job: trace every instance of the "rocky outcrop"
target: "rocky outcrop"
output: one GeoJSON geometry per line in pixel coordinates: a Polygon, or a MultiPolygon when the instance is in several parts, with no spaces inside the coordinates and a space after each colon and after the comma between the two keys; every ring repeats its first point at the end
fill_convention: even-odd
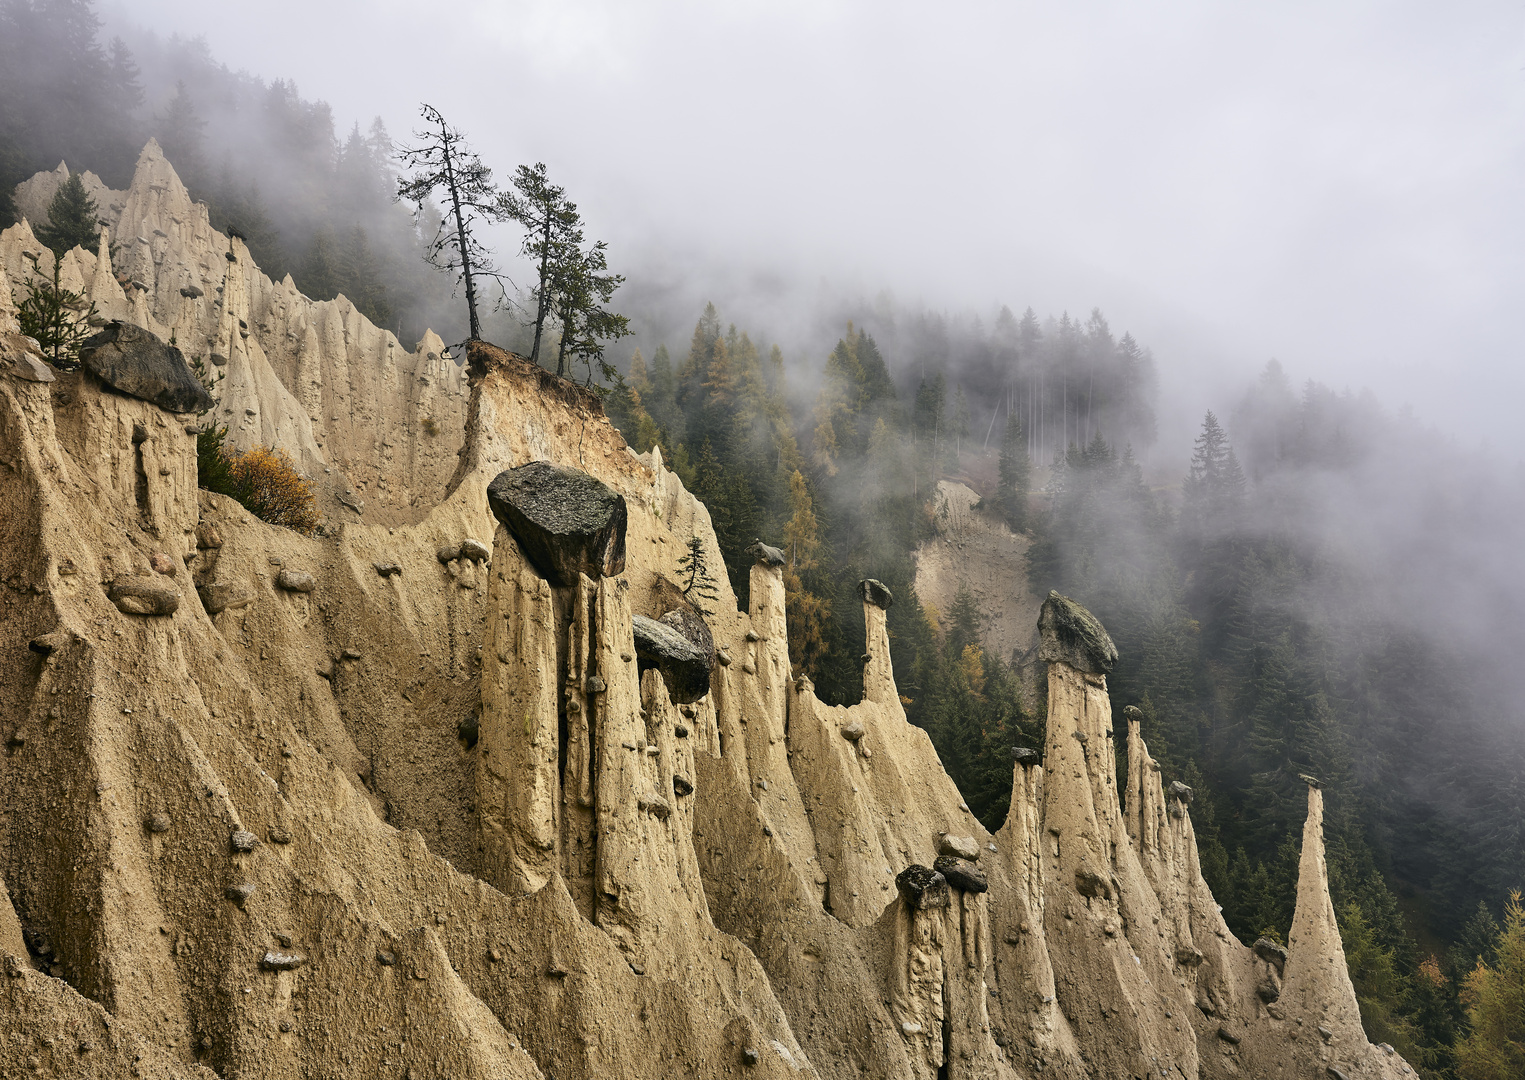
{"type": "Polygon", "coordinates": [[[84,367],[109,387],[122,393],[148,401],[171,413],[204,412],[213,406],[214,400],[193,374],[179,350],[161,341],[151,332],[116,319],[104,329],[86,340],[80,348],[80,360],[84,367]]]}
{"type": "Polygon", "coordinates": [[[625,534],[627,514],[624,499],[607,486],[581,470],[561,467],[546,461],[536,461],[501,473],[488,485],[487,494],[493,514],[507,528],[536,570],[560,585],[573,585],[583,573],[596,578],[621,574],[625,565],[625,534]]]}
{"type": "MultiPolygon", "coordinates": [[[[311,538],[263,524],[228,499],[196,490],[194,439],[181,417],[78,371],[43,384],[0,371],[0,650],[9,676],[0,682],[0,964],[0,1073],[125,1076],[777,1077],[1298,1077],[1329,1069],[1396,1080],[1407,1066],[1361,1036],[1323,875],[1320,792],[1311,797],[1296,925],[1285,958],[1232,940],[1200,876],[1188,800],[1164,787],[1135,721],[1115,726],[1103,669],[1105,629],[1078,605],[1045,626],[1049,713],[1043,758],[1014,761],[1011,813],[998,835],[983,830],[900,703],[883,605],[865,595],[865,696],[850,707],[826,705],[789,658],[781,552],[760,549],[744,611],[723,577],[705,627],[718,660],[689,700],[636,645],[643,618],[705,655],[673,584],[691,538],[719,566],[710,515],[653,453],[633,456],[592,395],[486,343],[473,343],[449,473],[410,429],[422,391],[384,389],[412,360],[373,350],[384,333],[257,277],[239,241],[218,241],[151,146],[120,214],[120,268],[144,281],[119,318],[222,352],[237,401],[276,409],[244,430],[278,436],[367,495],[364,514],[311,538]],[[624,560],[534,559],[518,532],[493,515],[489,484],[535,461],[586,475],[624,504],[624,560]],[[282,366],[297,321],[349,329],[282,366]],[[371,438],[402,431],[390,462],[342,416],[368,409],[371,438]],[[168,589],[181,599],[156,615],[131,609],[168,589]],[[1119,793],[1113,740],[1127,737],[1128,773],[1119,793]]],[[[104,257],[71,251],[63,271],[96,283],[104,257]]],[[[21,225],[0,239],[0,266],[28,239],[21,225]]]]}

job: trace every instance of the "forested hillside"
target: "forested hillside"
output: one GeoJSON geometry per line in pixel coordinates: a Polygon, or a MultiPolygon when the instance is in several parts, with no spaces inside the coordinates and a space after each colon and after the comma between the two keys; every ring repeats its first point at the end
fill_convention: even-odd
{"type": "MultiPolygon", "coordinates": [[[[934,533],[929,500],[940,478],[959,477],[983,493],[982,510],[1031,535],[1030,586],[1075,596],[1104,621],[1122,657],[1109,683],[1115,703],[1143,709],[1146,739],[1167,775],[1191,785],[1204,874],[1240,939],[1285,938],[1291,922],[1307,775],[1324,785],[1331,885],[1368,1031],[1435,1076],[1458,1076],[1452,1045],[1465,1026],[1461,988],[1480,957],[1490,958],[1509,889],[1525,884],[1525,751],[1518,667],[1525,601],[1518,571],[1525,475],[1483,450],[1466,449],[1368,396],[1292,379],[1274,360],[1246,391],[1204,418],[1192,457],[1151,488],[1137,459],[1157,442],[1157,360],[1128,333],[1118,337],[1098,310],[1083,319],[1001,309],[990,320],[903,308],[854,311],[833,346],[792,356],[707,306],[688,341],[650,342],[605,389],[608,413],[639,452],[654,447],[709,509],[735,592],[746,603],[753,539],[783,547],[790,650],[825,701],[858,701],[865,644],[857,581],[878,577],[896,596],[888,615],[895,673],[911,719],[926,729],[972,810],[993,830],[1007,814],[1013,747],[1042,747],[1043,685],[1030,661],[983,650],[980,613],[968,595],[936,612],[915,596],[913,552],[934,533]]],[[[423,265],[418,224],[395,202],[393,144],[381,120],[341,137],[328,106],[303,100],[293,84],[229,72],[196,41],[99,41],[99,20],[86,0],[0,0],[0,225],[10,224],[14,184],[63,160],[121,188],[146,137],[155,137],[217,226],[240,230],[261,268],[318,299],[344,292],[366,316],[410,340],[449,303],[449,282],[423,265]]]]}

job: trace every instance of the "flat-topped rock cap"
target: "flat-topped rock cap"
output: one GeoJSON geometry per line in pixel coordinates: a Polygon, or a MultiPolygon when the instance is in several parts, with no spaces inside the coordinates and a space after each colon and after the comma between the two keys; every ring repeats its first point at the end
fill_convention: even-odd
{"type": "Polygon", "coordinates": [[[687,704],[699,700],[709,692],[714,655],[686,636],[683,627],[673,625],[665,615],[661,621],[635,615],[632,619],[633,638],[641,669],[655,667],[661,674],[674,704],[687,704]]]}
{"type": "Polygon", "coordinates": [[[864,602],[871,604],[885,610],[889,609],[893,603],[893,595],[890,589],[881,582],[875,579],[863,579],[858,586],[860,595],[864,602]]]}
{"type": "Polygon", "coordinates": [[[170,412],[183,414],[210,409],[215,402],[194,375],[180,350],[162,341],[150,331],[117,319],[82,344],[79,355],[83,366],[115,391],[153,403],[170,412]]]}
{"type": "Polygon", "coordinates": [[[908,906],[917,909],[933,909],[947,907],[950,901],[949,886],[943,874],[921,864],[912,864],[900,872],[894,879],[898,892],[908,906]]]}
{"type": "Polygon", "coordinates": [[[536,461],[501,473],[488,485],[488,503],[495,517],[512,533],[528,560],[541,575],[558,585],[575,585],[582,573],[594,579],[621,574],[625,570],[627,510],[624,498],[605,484],[584,472],[545,461],[536,461]]]}
{"type": "Polygon", "coordinates": [[[1039,659],[1049,662],[1063,662],[1079,671],[1093,673],[1109,673],[1118,659],[1116,647],[1098,619],[1074,600],[1052,591],[1042,606],[1038,622],[1041,637],[1039,659]]]}
{"type": "Polygon", "coordinates": [[[755,539],[753,544],[746,549],[746,553],[752,555],[758,564],[773,567],[780,567],[784,565],[786,560],[782,550],[766,544],[760,539],[755,539]]]}

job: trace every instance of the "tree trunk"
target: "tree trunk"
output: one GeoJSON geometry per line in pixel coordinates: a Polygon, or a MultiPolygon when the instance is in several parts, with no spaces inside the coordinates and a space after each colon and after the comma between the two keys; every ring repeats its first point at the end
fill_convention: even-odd
{"type": "Polygon", "coordinates": [[[550,204],[548,200],[543,207],[545,217],[542,240],[542,255],[539,270],[539,291],[534,339],[530,361],[538,364],[538,355],[541,343],[543,326],[548,306],[548,269],[550,249],[551,220],[552,216],[550,204]]]}
{"type": "Polygon", "coordinates": [[[448,128],[441,116],[442,141],[446,183],[457,228],[458,250],[460,254],[469,319],[469,337],[474,340],[481,337],[470,257],[451,151],[451,141],[448,128]]]}

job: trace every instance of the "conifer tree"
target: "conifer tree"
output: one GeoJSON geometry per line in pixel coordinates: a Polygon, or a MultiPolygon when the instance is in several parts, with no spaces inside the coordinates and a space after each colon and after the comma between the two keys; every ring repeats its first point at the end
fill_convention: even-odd
{"type": "Polygon", "coordinates": [[[547,317],[554,315],[557,296],[555,277],[562,267],[574,258],[581,244],[580,216],[575,205],[567,199],[564,188],[549,182],[546,167],[542,162],[531,166],[519,165],[512,183],[513,189],[498,197],[502,216],[518,223],[525,231],[520,253],[536,265],[536,283],[530,292],[535,303],[534,334],[530,360],[538,364],[547,317]]]}
{"type": "Polygon", "coordinates": [[[1031,464],[1027,453],[1025,437],[1019,416],[1014,413],[1009,415],[1003,432],[998,466],[999,476],[997,503],[1004,518],[1014,531],[1023,531],[1026,526],[1028,492],[1030,480],[1031,464]]]}
{"type": "Polygon", "coordinates": [[[469,148],[461,131],[449,126],[440,112],[426,103],[420,108],[427,128],[413,133],[420,144],[399,149],[399,158],[413,173],[398,179],[396,199],[413,204],[420,215],[438,190],[444,193],[447,215],[426,247],[426,259],[434,268],[454,274],[463,284],[468,309],[469,337],[476,341],[481,335],[476,288],[479,279],[490,279],[502,283],[503,278],[491,261],[491,252],[475,235],[477,223],[502,221],[506,214],[490,169],[469,148]]]}
{"type": "Polygon", "coordinates": [[[682,591],[685,596],[706,615],[714,614],[712,605],[719,601],[719,595],[703,549],[703,541],[697,534],[687,541],[686,552],[679,560],[680,575],[683,579],[682,591]]]}
{"type": "Polygon", "coordinates": [[[166,157],[193,194],[201,194],[206,180],[206,164],[203,152],[206,122],[197,114],[184,80],[177,80],[174,96],[166,103],[163,113],[154,116],[154,135],[166,157]]]}
{"type": "Polygon", "coordinates": [[[1470,1032],[1457,1048],[1457,1059],[1463,1076],[1470,1080],[1516,1080],[1525,1074],[1525,912],[1519,891],[1513,891],[1506,907],[1504,927],[1494,947],[1496,959],[1491,965],[1479,960],[1475,969],[1467,974],[1464,995],[1470,1032]]]}
{"type": "Polygon", "coordinates": [[[79,173],[72,171],[55,193],[49,205],[47,223],[38,227],[34,234],[60,258],[77,245],[91,251],[98,247],[101,231],[96,204],[86,191],[79,173]]]}
{"type": "Polygon", "coordinates": [[[61,282],[61,259],[54,257],[50,275],[40,271],[40,254],[27,253],[32,269],[26,284],[27,295],[17,306],[17,316],[22,333],[35,339],[51,364],[63,370],[77,369],[80,346],[93,334],[88,321],[97,314],[94,304],[81,294],[65,288],[61,282]]]}
{"type": "Polygon", "coordinates": [[[820,564],[821,544],[819,528],[808,486],[802,473],[797,470],[790,476],[789,497],[790,517],[783,529],[786,564],[783,570],[790,655],[803,673],[813,674],[824,655],[826,647],[826,625],[831,613],[829,602],[806,585],[820,564]]]}

